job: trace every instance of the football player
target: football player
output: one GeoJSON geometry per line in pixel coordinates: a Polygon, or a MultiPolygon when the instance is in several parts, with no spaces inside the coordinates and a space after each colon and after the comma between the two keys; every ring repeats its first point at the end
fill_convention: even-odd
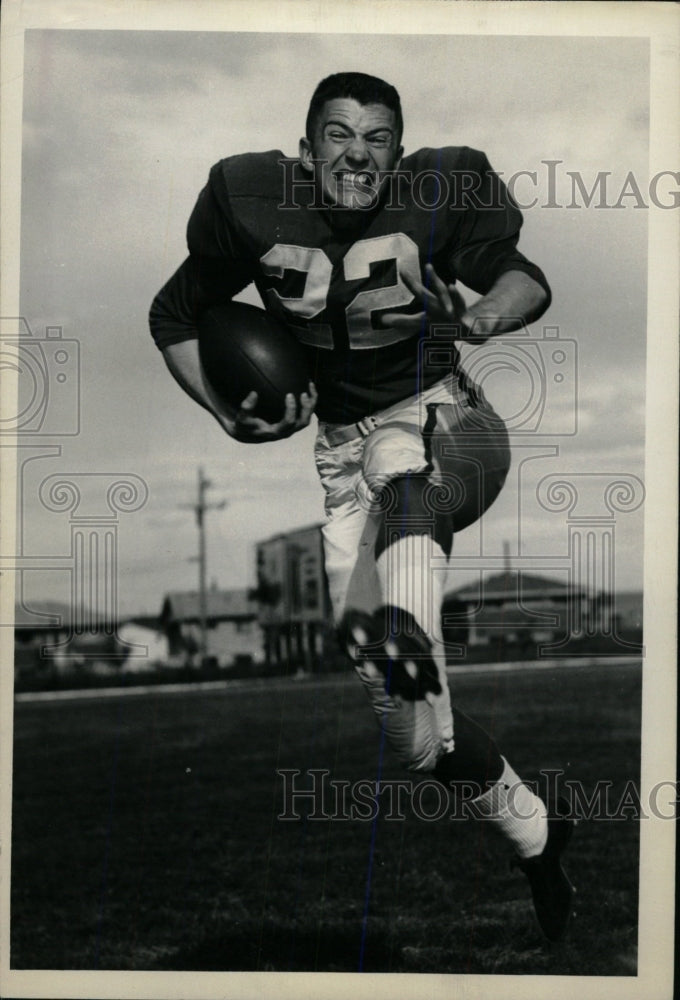
{"type": "Polygon", "coordinates": [[[522,216],[482,152],[465,147],[426,148],[403,157],[401,104],[397,91],[382,80],[360,73],[338,73],[322,81],[313,95],[297,159],[277,151],[232,156],[214,165],[188,223],[189,256],[155,298],[150,315],[151,331],[175,380],[237,440],[256,443],[288,437],[317,417],[316,463],[326,496],[325,561],[335,618],[385,735],[405,768],[432,775],[456,794],[465,794],[475,814],[493,824],[513,845],[517,864],[528,876],[539,924],[549,940],[562,938],[571,915],[573,889],[560,863],[573,826],[559,802],[543,803],[517,775],[486,732],[450,703],[441,630],[443,584],[455,534],[477,520],[499,495],[510,463],[505,425],[461,367],[454,340],[480,342],[538,319],[550,304],[550,290],[542,271],[517,250],[522,216]],[[289,394],[282,420],[271,424],[253,415],[258,395],[249,392],[237,411],[227,411],[208,384],[199,360],[196,321],[202,309],[230,299],[253,281],[267,307],[305,344],[314,380],[298,400],[289,394]],[[480,296],[469,308],[455,286],[458,279],[480,296]]]}

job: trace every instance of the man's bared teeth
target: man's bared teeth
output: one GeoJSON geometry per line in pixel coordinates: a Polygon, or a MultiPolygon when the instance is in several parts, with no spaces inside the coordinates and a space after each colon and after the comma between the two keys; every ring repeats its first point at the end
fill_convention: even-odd
{"type": "Polygon", "coordinates": [[[338,179],[345,182],[353,183],[357,183],[365,185],[371,185],[373,182],[373,178],[370,174],[361,172],[357,173],[352,173],[346,172],[337,175],[338,179]]]}

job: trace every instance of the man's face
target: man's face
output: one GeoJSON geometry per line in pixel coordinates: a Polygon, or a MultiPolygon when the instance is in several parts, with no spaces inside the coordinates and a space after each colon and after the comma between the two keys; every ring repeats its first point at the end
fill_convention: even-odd
{"type": "Polygon", "coordinates": [[[324,203],[350,209],[367,209],[377,202],[381,185],[387,175],[398,167],[402,152],[399,142],[394,112],[382,104],[361,105],[353,99],[337,98],[327,102],[317,122],[315,134],[311,142],[306,138],[300,139],[300,159],[304,167],[312,169],[317,160],[316,181],[321,189],[324,203]]]}

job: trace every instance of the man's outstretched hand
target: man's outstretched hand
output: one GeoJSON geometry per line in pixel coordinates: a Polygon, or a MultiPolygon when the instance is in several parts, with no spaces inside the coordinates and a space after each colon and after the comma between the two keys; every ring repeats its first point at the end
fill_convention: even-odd
{"type": "Polygon", "coordinates": [[[242,402],[239,409],[234,414],[219,413],[215,414],[219,422],[230,436],[243,443],[261,443],[284,439],[309,425],[318,397],[314,384],[309,382],[308,392],[300,395],[299,412],[295,396],[291,393],[286,395],[284,413],[282,419],[274,424],[254,415],[258,400],[257,392],[251,391],[242,402]]]}
{"type": "Polygon", "coordinates": [[[423,309],[418,313],[390,313],[383,315],[381,322],[383,326],[412,331],[416,333],[421,331],[425,325],[448,325],[454,328],[451,333],[455,338],[472,343],[483,343],[487,338],[483,336],[472,336],[471,331],[475,317],[470,313],[463,297],[453,283],[447,285],[440,278],[430,263],[425,266],[425,283],[415,280],[404,272],[400,272],[401,279],[417,300],[423,304],[423,309]]]}

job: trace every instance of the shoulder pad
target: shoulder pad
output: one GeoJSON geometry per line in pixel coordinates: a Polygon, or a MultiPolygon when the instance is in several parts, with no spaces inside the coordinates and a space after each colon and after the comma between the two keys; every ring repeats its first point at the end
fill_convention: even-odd
{"type": "Polygon", "coordinates": [[[484,152],[465,146],[459,147],[447,146],[439,148],[433,148],[425,147],[404,158],[401,165],[401,169],[409,169],[415,172],[419,171],[434,170],[446,173],[468,169],[475,167],[482,169],[488,168],[488,162],[484,152]]]}
{"type": "Polygon", "coordinates": [[[282,185],[282,169],[279,162],[286,157],[281,151],[273,150],[261,153],[250,153],[237,155],[223,159],[212,168],[211,179],[213,184],[226,189],[231,199],[241,197],[280,197],[282,185]]]}

